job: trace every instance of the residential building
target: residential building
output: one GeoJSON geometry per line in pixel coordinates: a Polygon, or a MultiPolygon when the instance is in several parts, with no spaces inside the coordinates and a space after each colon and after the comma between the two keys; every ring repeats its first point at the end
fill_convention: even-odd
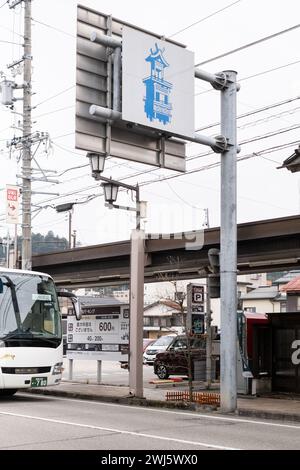
{"type": "Polygon", "coordinates": [[[286,294],[287,300],[287,311],[290,312],[300,312],[300,275],[296,277],[295,277],[287,283],[286,284],[281,286],[280,289],[281,292],[286,294]]]}
{"type": "Polygon", "coordinates": [[[182,334],[184,323],[184,315],[179,304],[168,299],[163,299],[146,306],[144,309],[144,337],[155,339],[163,335],[173,333],[182,334]]]}
{"type": "Polygon", "coordinates": [[[261,286],[247,293],[242,294],[240,298],[242,303],[242,307],[245,311],[253,313],[262,313],[281,312],[286,311],[286,296],[284,292],[279,291],[278,286],[261,286]]]}

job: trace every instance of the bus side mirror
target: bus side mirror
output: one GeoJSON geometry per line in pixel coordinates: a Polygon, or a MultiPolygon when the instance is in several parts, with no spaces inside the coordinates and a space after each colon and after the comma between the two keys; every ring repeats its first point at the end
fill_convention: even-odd
{"type": "Polygon", "coordinates": [[[81,320],[82,316],[80,309],[79,302],[76,296],[74,297],[72,297],[71,300],[74,310],[75,314],[75,316],[78,321],[81,320]]]}
{"type": "Polygon", "coordinates": [[[68,298],[71,300],[72,304],[75,314],[75,316],[78,321],[80,320],[82,316],[77,296],[71,292],[62,290],[57,290],[57,294],[59,298],[60,297],[68,298]]]}

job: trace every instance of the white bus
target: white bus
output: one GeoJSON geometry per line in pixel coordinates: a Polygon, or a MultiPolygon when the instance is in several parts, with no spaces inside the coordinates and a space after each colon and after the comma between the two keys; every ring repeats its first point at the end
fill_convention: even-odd
{"type": "Polygon", "coordinates": [[[49,275],[37,272],[0,268],[0,396],[11,396],[19,389],[56,385],[61,381],[63,368],[63,352],[61,318],[55,284],[49,275]]]}

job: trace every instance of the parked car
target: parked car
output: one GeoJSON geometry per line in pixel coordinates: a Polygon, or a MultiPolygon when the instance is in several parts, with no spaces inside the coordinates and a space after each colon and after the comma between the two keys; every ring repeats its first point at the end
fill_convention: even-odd
{"type": "Polygon", "coordinates": [[[176,336],[172,341],[164,352],[158,353],[154,361],[154,373],[161,379],[166,379],[171,375],[182,375],[189,376],[189,356],[188,351],[190,351],[191,363],[191,370],[192,376],[194,375],[193,364],[195,360],[205,361],[206,355],[206,343],[205,339],[199,338],[190,338],[190,347],[188,350],[188,342],[186,336],[176,336]]]}
{"type": "MultiPolygon", "coordinates": [[[[155,339],[143,338],[143,354],[147,346],[148,346],[156,341],[155,339]]],[[[128,369],[128,361],[120,361],[120,364],[121,368],[126,369],[128,369]]]]}
{"type": "Polygon", "coordinates": [[[153,365],[156,354],[160,352],[165,351],[173,340],[176,335],[164,335],[166,336],[162,336],[153,342],[153,343],[146,347],[143,357],[144,363],[149,365],[153,365]]]}
{"type": "Polygon", "coordinates": [[[155,339],[143,338],[143,353],[145,352],[146,348],[152,344],[157,340],[155,339]]]}

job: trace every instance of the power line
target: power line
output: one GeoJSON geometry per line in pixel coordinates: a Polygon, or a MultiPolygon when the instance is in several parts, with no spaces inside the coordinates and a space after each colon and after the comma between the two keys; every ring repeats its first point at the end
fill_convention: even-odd
{"type": "Polygon", "coordinates": [[[259,76],[276,71],[292,65],[298,64],[300,61],[300,60],[299,60],[292,62],[270,69],[245,77],[239,80],[239,82],[254,78],[258,76],[259,76]]]}
{"type": "Polygon", "coordinates": [[[76,107],[74,106],[76,105],[70,105],[68,106],[51,111],[49,111],[49,112],[34,116],[32,117],[35,119],[42,117],[59,112],[72,108],[76,107]]]}
{"type": "MultiPolygon", "coordinates": [[[[296,61],[292,62],[270,69],[245,77],[242,78],[238,80],[239,82],[243,81],[267,74],[284,68],[290,66],[300,63],[300,59],[296,61]]],[[[194,95],[195,97],[200,95],[208,93],[214,90],[212,88],[201,92],[197,93],[194,95]]]]}
{"type": "Polygon", "coordinates": [[[208,15],[180,30],[167,37],[171,38],[177,35],[194,26],[214,16],[235,5],[236,4],[241,2],[243,0],[238,0],[208,15]]]}
{"type": "Polygon", "coordinates": [[[0,42],[3,43],[11,44],[15,45],[22,46],[22,44],[10,41],[2,40],[0,38],[0,42]]]}
{"type": "Polygon", "coordinates": [[[277,37],[281,35],[295,30],[300,27],[300,23],[296,25],[286,29],[262,38],[234,49],[214,57],[210,59],[208,59],[195,65],[195,67],[201,66],[211,62],[230,55],[261,43],[277,37]]]}
{"type": "Polygon", "coordinates": [[[76,36],[72,34],[60,29],[43,22],[40,21],[33,18],[32,17],[32,21],[33,21],[38,24],[42,25],[56,31],[66,35],[72,38],[73,39],[75,38],[76,40],[76,36]]]}
{"type": "MultiPolygon", "coordinates": [[[[167,175],[166,177],[155,179],[157,180],[151,180],[141,183],[140,186],[145,186],[150,184],[154,184],[160,182],[185,176],[202,171],[208,170],[219,166],[221,161],[219,161],[194,169],[192,169],[184,173],[177,174],[173,175],[167,175]]],[[[270,153],[285,148],[292,147],[300,141],[295,141],[287,144],[284,144],[268,148],[261,151],[255,152],[238,157],[237,160],[238,162],[255,157],[260,156],[266,153],[270,153]]]]}
{"type": "Polygon", "coordinates": [[[51,96],[48,98],[42,101],[36,105],[34,106],[37,107],[57,97],[61,95],[74,88],[75,88],[75,85],[73,85],[71,86],[52,96],[51,96]]]}
{"type": "Polygon", "coordinates": [[[6,5],[8,2],[9,4],[9,0],[5,1],[0,7],[0,9],[6,5]]]}
{"type": "MultiPolygon", "coordinates": [[[[300,99],[300,95],[295,97],[291,98],[278,102],[259,108],[258,108],[254,110],[237,116],[237,119],[241,119],[258,113],[266,111],[270,109],[284,105],[300,99]]],[[[219,121],[197,129],[196,130],[195,132],[199,132],[210,128],[215,127],[220,124],[220,121],[219,121]]]]}
{"type": "Polygon", "coordinates": [[[238,125],[238,129],[243,129],[254,126],[262,124],[282,117],[286,115],[294,114],[300,111],[300,107],[298,105],[297,107],[284,111],[280,113],[273,114],[257,120],[248,122],[243,125],[239,126],[238,125]]]}
{"type": "Polygon", "coordinates": [[[8,31],[12,33],[13,34],[15,34],[23,38],[25,37],[21,34],[17,33],[11,29],[6,27],[7,26],[0,25],[0,28],[8,31]]]}

